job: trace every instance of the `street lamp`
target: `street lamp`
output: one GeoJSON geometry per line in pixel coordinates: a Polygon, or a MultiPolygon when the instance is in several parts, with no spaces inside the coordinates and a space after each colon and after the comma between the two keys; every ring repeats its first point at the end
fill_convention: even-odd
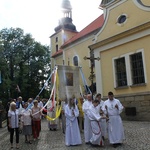
{"type": "Polygon", "coordinates": [[[82,59],[86,60],[88,60],[86,59],[90,60],[91,68],[90,74],[91,86],[92,98],[93,100],[93,86],[94,72],[93,70],[94,66],[94,62],[95,60],[99,61],[101,59],[99,57],[95,58],[94,55],[93,51],[94,50],[90,49],[90,57],[86,57],[86,56],[82,59]]]}

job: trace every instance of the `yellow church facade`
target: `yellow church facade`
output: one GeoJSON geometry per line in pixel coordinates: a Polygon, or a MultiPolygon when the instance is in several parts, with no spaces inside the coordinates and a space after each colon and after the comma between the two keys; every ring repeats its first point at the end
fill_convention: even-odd
{"type": "MultiPolygon", "coordinates": [[[[64,15],[64,17],[60,19],[58,26],[55,29],[55,33],[50,37],[51,43],[51,68],[54,68],[55,65],[61,65],[76,66],[81,67],[85,80],[86,78],[87,86],[91,85],[90,75],[91,67],[90,60],[84,60],[84,57],[90,57],[90,51],[88,47],[89,44],[90,46],[93,42],[94,37],[101,27],[103,25],[104,19],[103,15],[101,15],[79,32],[76,31],[76,27],[75,26],[72,22],[72,8],[69,0],[63,0],[62,3],[62,12],[64,15]]],[[[80,84],[83,94],[85,91],[81,75],[80,76],[80,84]]],[[[95,76],[94,74],[93,81],[94,83],[95,81],[95,76]]]]}
{"type": "Polygon", "coordinates": [[[150,120],[149,116],[150,114],[150,70],[149,66],[150,62],[149,55],[150,57],[150,48],[149,44],[150,40],[150,1],[144,0],[103,0],[100,6],[104,11],[104,23],[102,27],[95,37],[94,43],[89,46],[94,52],[94,56],[95,55],[100,57],[100,62],[95,62],[96,78],[97,88],[97,92],[100,92],[106,98],[109,91],[113,92],[116,98],[120,99],[124,106],[125,110],[123,117],[128,119],[143,120],[150,120]]]}
{"type": "MultiPolygon", "coordinates": [[[[110,90],[114,93],[115,97],[121,101],[125,108],[122,116],[124,119],[139,120],[150,120],[149,116],[150,114],[150,70],[149,66],[150,62],[149,58],[150,50],[149,46],[150,36],[150,1],[144,0],[101,0],[100,3],[100,8],[103,9],[103,14],[82,30],[79,32],[77,32],[75,27],[72,23],[72,20],[68,21],[66,17],[61,20],[58,27],[56,27],[55,33],[51,37],[51,46],[52,68],[56,65],[60,65],[81,66],[84,74],[87,81],[88,87],[92,82],[89,80],[91,68],[90,67],[90,61],[82,59],[86,56],[90,57],[90,51],[91,49],[95,57],[99,57],[101,61],[95,61],[94,70],[95,75],[94,78],[94,82],[96,82],[96,92],[101,93],[104,100],[107,99],[107,94],[110,90]]],[[[69,3],[69,7],[65,7],[64,12],[63,13],[71,19],[71,8],[69,0],[65,0],[63,1],[69,3]]],[[[80,78],[81,86],[82,82],[80,78]]]]}

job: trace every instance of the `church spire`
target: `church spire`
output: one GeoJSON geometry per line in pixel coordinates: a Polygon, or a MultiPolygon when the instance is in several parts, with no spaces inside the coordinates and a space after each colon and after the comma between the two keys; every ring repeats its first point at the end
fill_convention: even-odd
{"type": "Polygon", "coordinates": [[[62,0],[61,8],[63,15],[63,19],[62,17],[59,21],[59,25],[55,28],[55,32],[57,32],[62,29],[66,29],[69,30],[77,32],[76,31],[76,27],[72,22],[72,8],[71,4],[69,0],[62,0]]]}
{"type": "Polygon", "coordinates": [[[62,2],[62,6],[61,4],[62,11],[64,15],[64,17],[67,17],[72,18],[72,8],[71,4],[69,0],[63,0],[62,2]]]}

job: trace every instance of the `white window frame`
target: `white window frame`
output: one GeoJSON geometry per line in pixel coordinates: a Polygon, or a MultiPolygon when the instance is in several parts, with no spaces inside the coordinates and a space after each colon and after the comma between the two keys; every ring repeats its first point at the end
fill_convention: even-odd
{"type": "MultiPolygon", "coordinates": [[[[147,82],[146,68],[145,58],[144,55],[145,57],[144,53],[144,49],[140,49],[138,50],[137,50],[133,53],[129,55],[129,63],[130,61],[130,55],[135,54],[141,52],[142,54],[143,67],[144,73],[145,83],[142,84],[146,84],[147,82]]],[[[131,62],[130,64],[130,76],[131,82],[131,86],[134,85],[132,80],[131,67],[131,62]]]]}
{"type": "Polygon", "coordinates": [[[127,76],[127,86],[132,86],[133,84],[132,79],[131,66],[130,59],[130,55],[135,54],[140,52],[142,53],[143,67],[144,71],[145,85],[147,82],[146,67],[145,59],[144,55],[145,57],[144,53],[144,49],[141,49],[137,50],[134,52],[127,53],[123,55],[117,57],[113,57],[112,60],[113,75],[114,81],[114,88],[120,88],[118,87],[117,86],[116,80],[117,80],[115,68],[115,60],[120,58],[125,57],[126,70],[127,76]]]}

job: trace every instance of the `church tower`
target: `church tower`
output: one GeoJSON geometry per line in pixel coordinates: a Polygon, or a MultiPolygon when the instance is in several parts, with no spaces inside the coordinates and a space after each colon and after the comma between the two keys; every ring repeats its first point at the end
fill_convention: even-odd
{"type": "Polygon", "coordinates": [[[50,36],[51,48],[51,58],[54,58],[52,59],[51,60],[52,68],[56,65],[64,64],[65,59],[63,55],[63,50],[61,48],[62,45],[71,38],[79,32],[76,31],[76,27],[72,22],[72,8],[71,4],[69,0],[62,0],[61,6],[62,18],[60,18],[59,22],[57,27],[54,28],[55,32],[54,34],[50,36]]]}
{"type": "Polygon", "coordinates": [[[72,7],[69,0],[63,0],[62,3],[61,7],[63,15],[63,19],[62,17],[59,21],[59,25],[55,28],[55,32],[57,32],[62,29],[66,29],[72,31],[76,31],[76,27],[72,22],[72,7]]]}

